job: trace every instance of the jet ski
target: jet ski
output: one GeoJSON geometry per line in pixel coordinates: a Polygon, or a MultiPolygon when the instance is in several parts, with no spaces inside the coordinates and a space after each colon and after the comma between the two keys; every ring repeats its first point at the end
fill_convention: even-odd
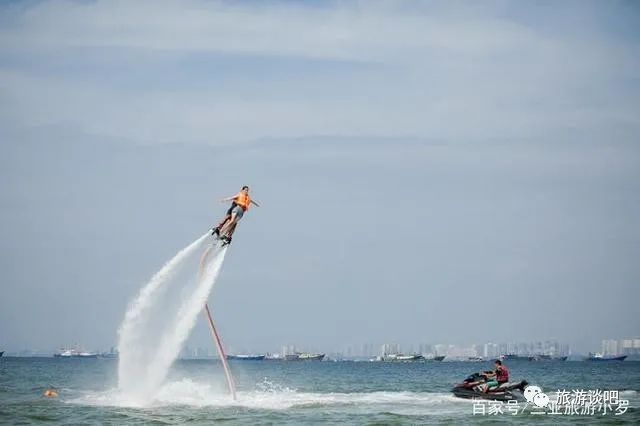
{"type": "Polygon", "coordinates": [[[453,394],[457,397],[469,399],[482,399],[502,401],[517,400],[524,400],[523,390],[529,384],[525,379],[518,383],[510,382],[504,383],[497,387],[494,387],[485,392],[487,380],[486,372],[482,373],[478,372],[467,377],[463,382],[456,385],[452,390],[453,394]]]}

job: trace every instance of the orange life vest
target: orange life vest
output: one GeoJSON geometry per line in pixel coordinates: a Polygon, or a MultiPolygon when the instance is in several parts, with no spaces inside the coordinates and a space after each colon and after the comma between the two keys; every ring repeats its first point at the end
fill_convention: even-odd
{"type": "Polygon", "coordinates": [[[244,193],[245,192],[240,192],[236,195],[235,199],[235,203],[243,208],[246,212],[249,208],[251,201],[251,199],[249,195],[244,193]]]}

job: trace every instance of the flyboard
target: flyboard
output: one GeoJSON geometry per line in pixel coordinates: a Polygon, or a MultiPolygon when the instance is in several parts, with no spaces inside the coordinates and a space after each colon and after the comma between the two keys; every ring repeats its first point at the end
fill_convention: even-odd
{"type": "Polygon", "coordinates": [[[215,240],[221,242],[221,248],[222,248],[230,244],[232,240],[232,235],[238,222],[232,223],[228,223],[230,219],[226,219],[221,227],[215,227],[211,229],[211,234],[215,240]]]}
{"type": "MultiPolygon", "coordinates": [[[[236,392],[235,383],[228,364],[226,354],[223,347],[222,342],[216,328],[209,308],[206,302],[203,313],[204,314],[210,329],[214,343],[220,359],[222,363],[227,383],[233,400],[236,401],[236,392]]],[[[208,256],[214,245],[210,245],[204,252],[200,262],[200,275],[201,277],[208,256]]],[[[223,248],[230,243],[228,242],[223,241],[221,247],[223,248]]]]}

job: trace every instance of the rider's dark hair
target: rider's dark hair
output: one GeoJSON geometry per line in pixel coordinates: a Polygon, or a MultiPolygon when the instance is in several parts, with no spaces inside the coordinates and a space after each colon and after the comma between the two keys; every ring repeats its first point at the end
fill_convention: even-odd
{"type": "Polygon", "coordinates": [[[248,191],[249,187],[245,185],[245,186],[242,187],[242,191],[243,190],[247,189],[248,191]]]}
{"type": "Polygon", "coordinates": [[[495,363],[499,365],[502,365],[502,362],[500,360],[496,360],[495,363]]]}

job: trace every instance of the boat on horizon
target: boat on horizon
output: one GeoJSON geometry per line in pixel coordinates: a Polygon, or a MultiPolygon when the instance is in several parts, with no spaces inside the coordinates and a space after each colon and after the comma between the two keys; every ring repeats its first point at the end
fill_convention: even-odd
{"type": "Polygon", "coordinates": [[[624,361],[627,357],[627,355],[619,355],[603,356],[602,354],[598,353],[589,353],[589,356],[585,359],[588,361],[624,361]]]}
{"type": "Polygon", "coordinates": [[[546,354],[536,354],[538,355],[533,355],[528,357],[529,361],[566,361],[568,358],[568,356],[553,356],[546,354]]]}
{"type": "Polygon", "coordinates": [[[261,361],[265,359],[266,355],[259,355],[239,354],[235,355],[227,354],[226,357],[227,360],[232,360],[253,361],[261,361]]]}
{"type": "Polygon", "coordinates": [[[320,361],[325,358],[325,353],[312,354],[314,353],[299,353],[297,352],[293,354],[288,354],[284,356],[284,361],[320,361]]]}
{"type": "Polygon", "coordinates": [[[0,351],[0,357],[2,357],[4,353],[4,351],[0,351]]]}
{"type": "Polygon", "coordinates": [[[96,353],[84,351],[74,348],[62,348],[59,352],[52,355],[57,358],[97,358],[98,354],[96,353]]]}
{"type": "Polygon", "coordinates": [[[425,359],[423,355],[417,354],[406,355],[401,353],[395,354],[387,354],[379,357],[375,360],[386,362],[407,362],[424,361],[425,359]]]}
{"type": "Polygon", "coordinates": [[[433,361],[440,362],[444,360],[446,356],[447,355],[436,355],[438,356],[429,357],[425,357],[425,361],[433,361]]]}
{"type": "Polygon", "coordinates": [[[279,354],[275,354],[267,353],[264,359],[270,361],[280,361],[284,360],[284,358],[283,356],[279,354]]]}
{"type": "Polygon", "coordinates": [[[511,353],[509,354],[504,354],[498,357],[500,360],[505,361],[514,361],[529,360],[529,358],[530,357],[521,355],[511,353]]]}

